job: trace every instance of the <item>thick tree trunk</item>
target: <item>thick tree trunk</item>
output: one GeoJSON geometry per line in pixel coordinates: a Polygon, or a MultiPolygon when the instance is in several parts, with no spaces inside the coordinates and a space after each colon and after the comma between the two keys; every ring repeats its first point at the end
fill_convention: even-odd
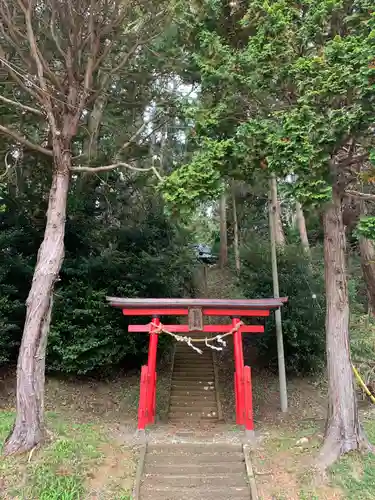
{"type": "Polygon", "coordinates": [[[324,468],[330,465],[341,455],[350,451],[364,448],[369,449],[369,444],[360,425],[351,364],[349,338],[349,306],[345,254],[346,241],[342,215],[342,206],[340,193],[333,189],[332,200],[326,209],[324,216],[324,251],[326,294],[326,339],[328,386],[328,412],[324,444],[320,456],[320,465],[324,468]]]}
{"type": "Polygon", "coordinates": [[[232,199],[233,217],[234,239],[234,243],[233,241],[234,247],[235,265],[238,275],[240,272],[241,264],[240,260],[239,239],[239,232],[237,212],[236,199],[235,185],[233,183],[232,188],[232,199]]]}
{"type": "Polygon", "coordinates": [[[220,199],[220,249],[219,264],[221,268],[226,267],[228,260],[228,254],[227,231],[227,227],[226,204],[226,196],[223,192],[220,199]]]}
{"type": "Polygon", "coordinates": [[[278,199],[277,188],[277,184],[276,177],[273,175],[271,178],[271,198],[273,217],[274,217],[275,237],[276,243],[279,248],[283,248],[286,242],[281,217],[281,209],[280,204],[278,199]]]}
{"type": "Polygon", "coordinates": [[[374,315],[375,313],[375,250],[373,242],[365,237],[361,236],[359,239],[360,255],[362,271],[364,279],[366,284],[368,299],[368,310],[369,314],[374,315]]]}
{"type": "Polygon", "coordinates": [[[301,204],[297,201],[296,204],[296,217],[302,246],[306,253],[309,254],[310,252],[310,247],[307,232],[305,219],[303,211],[301,204]]]}
{"type": "Polygon", "coordinates": [[[44,379],[46,346],[51,316],[54,285],[58,278],[64,255],[64,239],[67,197],[69,186],[69,176],[70,154],[67,152],[61,156],[61,165],[55,166],[51,185],[44,238],[39,250],[31,288],[27,300],[27,309],[22,341],[19,354],[17,370],[17,413],[15,423],[11,434],[6,441],[4,449],[5,454],[21,453],[30,450],[43,440],[44,434],[44,379]]]}

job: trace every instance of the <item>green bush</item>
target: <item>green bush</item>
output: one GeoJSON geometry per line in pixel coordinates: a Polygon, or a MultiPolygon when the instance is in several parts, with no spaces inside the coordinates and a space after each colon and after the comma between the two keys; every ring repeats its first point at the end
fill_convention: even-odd
{"type": "MultiPolygon", "coordinates": [[[[324,364],[325,339],[324,324],[325,320],[324,291],[324,281],[322,265],[311,266],[299,246],[295,245],[288,245],[278,256],[278,265],[280,289],[280,296],[288,296],[288,304],[282,308],[282,316],[284,339],[284,346],[287,372],[307,372],[319,369],[324,364]]],[[[269,245],[265,243],[242,248],[242,266],[240,280],[240,285],[246,298],[273,297],[272,275],[269,245]]],[[[256,338],[260,355],[269,362],[270,366],[277,367],[277,350],[274,317],[273,313],[266,322],[265,334],[256,338]]]]}
{"type": "MultiPolygon", "coordinates": [[[[67,259],[61,273],[61,284],[56,292],[53,319],[48,347],[47,368],[55,371],[80,374],[109,369],[121,364],[123,368],[132,368],[140,365],[147,353],[148,335],[142,334],[130,334],[126,331],[130,320],[122,315],[121,310],[110,307],[105,298],[106,296],[139,297],[180,297],[184,295],[184,285],[190,282],[191,265],[190,257],[182,247],[172,245],[153,256],[143,250],[139,255],[122,249],[113,250],[85,259],[67,259]]],[[[167,339],[163,337],[159,351],[169,345],[167,339]]],[[[155,246],[155,238],[149,243],[155,246]]]]}
{"type": "MultiPolygon", "coordinates": [[[[111,295],[126,297],[180,297],[194,293],[192,282],[194,262],[190,251],[187,233],[165,216],[163,204],[153,188],[123,183],[117,185],[118,180],[115,176],[105,184],[93,179],[96,184],[88,186],[73,185],[70,193],[65,241],[65,259],[55,291],[52,321],[47,350],[47,370],[63,373],[94,374],[99,371],[108,371],[120,365],[125,369],[139,366],[146,354],[148,335],[127,333],[129,319],[107,304],[105,297],[111,295]]],[[[0,365],[15,362],[21,338],[25,314],[25,304],[31,281],[38,248],[43,236],[45,220],[45,198],[33,192],[19,198],[4,197],[4,207],[0,215],[0,324],[2,334],[0,338],[0,365]]],[[[164,336],[160,343],[161,350],[169,344],[164,336]]]]}
{"type": "Polygon", "coordinates": [[[30,248],[33,249],[32,240],[32,236],[25,233],[21,230],[14,231],[2,223],[0,218],[0,329],[1,333],[0,338],[0,366],[9,363],[15,362],[21,339],[25,314],[25,304],[31,280],[33,267],[33,259],[29,254],[30,248]]]}

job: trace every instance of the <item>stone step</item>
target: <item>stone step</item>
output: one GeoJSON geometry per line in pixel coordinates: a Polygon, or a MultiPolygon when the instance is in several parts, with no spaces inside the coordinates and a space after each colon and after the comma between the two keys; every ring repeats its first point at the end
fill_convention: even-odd
{"type": "Polygon", "coordinates": [[[247,485],[230,487],[219,487],[205,486],[197,488],[195,487],[171,487],[167,485],[162,485],[150,487],[146,484],[141,487],[141,500],[233,500],[250,500],[250,492],[247,485]]]}
{"type": "Polygon", "coordinates": [[[179,417],[169,417],[169,420],[170,424],[177,426],[193,426],[197,428],[201,427],[201,426],[205,427],[209,425],[212,426],[216,425],[219,421],[217,418],[207,419],[188,417],[184,416],[183,418],[179,417]]]}
{"type": "Polygon", "coordinates": [[[207,355],[203,354],[201,355],[197,353],[198,354],[192,354],[192,355],[184,353],[175,353],[174,359],[175,363],[177,361],[187,361],[195,363],[195,362],[202,363],[212,363],[213,361],[213,356],[211,355],[207,355]]]}
{"type": "Polygon", "coordinates": [[[191,367],[195,367],[208,368],[212,369],[213,365],[213,364],[212,360],[199,360],[193,361],[195,360],[180,359],[176,359],[175,357],[174,364],[174,368],[177,367],[187,366],[191,367]]]}
{"type": "Polygon", "coordinates": [[[192,358],[212,358],[212,350],[210,349],[205,349],[203,345],[197,347],[202,350],[202,354],[201,354],[197,352],[193,349],[189,347],[183,348],[181,346],[176,348],[175,352],[175,356],[181,355],[182,356],[188,356],[192,358]]]}
{"type": "Polygon", "coordinates": [[[186,406],[176,405],[170,407],[168,415],[171,416],[179,414],[183,414],[189,416],[195,416],[195,414],[204,416],[218,417],[218,412],[216,404],[202,405],[198,405],[190,404],[190,406],[186,406]]]}
{"type": "Polygon", "coordinates": [[[185,380],[190,381],[190,380],[204,383],[205,382],[210,382],[214,383],[215,378],[213,373],[211,374],[204,374],[197,372],[174,372],[173,374],[172,381],[175,380],[185,380]]]}
{"type": "Polygon", "coordinates": [[[172,382],[171,391],[183,392],[191,394],[197,393],[198,394],[212,393],[213,395],[215,392],[215,386],[212,384],[203,384],[195,383],[186,384],[186,381],[173,380],[172,382]]]}
{"type": "Polygon", "coordinates": [[[212,399],[216,399],[216,393],[214,389],[204,389],[205,386],[201,389],[194,390],[176,386],[172,391],[171,389],[170,399],[178,399],[176,398],[185,399],[205,399],[207,400],[212,399]]]}
{"type": "Polygon", "coordinates": [[[203,354],[201,355],[197,353],[198,354],[192,354],[192,355],[184,353],[175,353],[174,360],[177,361],[187,361],[191,362],[208,363],[212,363],[213,359],[212,355],[207,355],[203,354]]]}
{"type": "Polygon", "coordinates": [[[177,386],[186,388],[187,390],[192,389],[206,391],[214,391],[215,387],[214,380],[210,379],[197,378],[177,377],[172,378],[172,386],[177,386]]]}
{"type": "Polygon", "coordinates": [[[190,380],[189,383],[186,383],[186,380],[182,380],[178,379],[172,379],[171,384],[171,389],[175,388],[179,390],[192,391],[196,391],[209,392],[215,390],[215,385],[213,381],[209,381],[212,383],[205,383],[201,380],[190,380]]]}
{"type": "Polygon", "coordinates": [[[213,361],[213,360],[212,356],[200,356],[198,355],[194,357],[192,356],[175,355],[174,359],[174,363],[190,363],[194,365],[198,364],[201,365],[212,365],[213,361]]]}
{"type": "Polygon", "coordinates": [[[200,364],[201,363],[191,364],[180,362],[182,363],[176,366],[174,366],[174,372],[177,371],[191,371],[196,372],[198,371],[202,373],[209,372],[211,373],[215,371],[214,370],[212,364],[208,365],[200,364]]]}
{"type": "Polygon", "coordinates": [[[206,441],[208,442],[190,443],[173,443],[169,444],[159,443],[150,443],[147,448],[149,454],[160,453],[169,454],[167,453],[184,454],[188,453],[197,454],[201,454],[234,453],[243,453],[241,444],[239,443],[231,444],[233,443],[219,443],[206,441]]]}
{"type": "Polygon", "coordinates": [[[212,368],[213,366],[213,361],[211,360],[198,360],[194,361],[194,360],[179,359],[175,359],[174,362],[174,367],[181,367],[186,365],[189,366],[207,368],[212,368]]]}
{"type": "Polygon", "coordinates": [[[185,462],[178,464],[175,463],[175,457],[170,457],[170,462],[163,461],[162,465],[159,461],[150,463],[146,460],[144,471],[145,474],[173,475],[194,474],[192,475],[201,474],[227,474],[236,472],[237,473],[245,474],[245,463],[240,461],[236,456],[236,461],[224,463],[220,461],[220,457],[215,457],[218,462],[204,463],[191,463],[185,462]]]}
{"type": "Polygon", "coordinates": [[[200,394],[196,396],[182,394],[178,395],[172,395],[170,399],[170,404],[179,404],[184,405],[197,402],[198,403],[203,402],[207,404],[215,403],[216,405],[216,400],[215,393],[206,391],[208,395],[200,393],[200,394]]]}
{"type": "Polygon", "coordinates": [[[185,412],[176,411],[169,413],[168,418],[171,423],[177,422],[175,423],[182,423],[186,422],[187,423],[192,422],[196,423],[201,422],[217,422],[219,418],[216,411],[214,416],[210,413],[192,412],[185,412]]]}
{"type": "Polygon", "coordinates": [[[225,487],[232,486],[244,487],[246,484],[246,478],[245,471],[239,473],[213,474],[191,474],[173,475],[144,474],[144,481],[148,488],[157,487],[164,483],[170,487],[179,487],[184,488],[204,486],[213,486],[217,487],[220,486],[225,487]]]}
{"type": "Polygon", "coordinates": [[[208,406],[202,406],[196,405],[188,407],[182,406],[171,406],[169,410],[169,414],[170,416],[182,413],[186,415],[191,416],[199,415],[203,418],[204,416],[209,418],[213,417],[217,418],[218,414],[216,405],[208,406]]]}
{"type": "Polygon", "coordinates": [[[215,391],[203,391],[189,392],[183,391],[178,390],[178,391],[171,391],[170,403],[173,401],[193,401],[191,402],[200,401],[204,401],[208,402],[212,401],[216,401],[215,391]]]}
{"type": "Polygon", "coordinates": [[[212,365],[213,361],[213,360],[212,356],[208,357],[208,356],[191,357],[193,356],[180,356],[180,355],[174,357],[174,363],[190,363],[193,365],[212,365]]]}
{"type": "Polygon", "coordinates": [[[171,397],[170,403],[170,407],[171,406],[175,405],[185,407],[190,405],[193,406],[197,406],[197,405],[205,407],[210,406],[217,406],[216,399],[217,398],[213,397],[206,398],[204,394],[200,395],[202,396],[192,397],[187,397],[189,398],[183,397],[184,398],[176,397],[171,397]]]}
{"type": "Polygon", "coordinates": [[[196,371],[198,370],[203,373],[203,372],[207,373],[208,372],[212,373],[214,370],[212,364],[210,366],[198,363],[194,364],[182,363],[174,367],[174,371],[196,371]]]}
{"type": "Polygon", "coordinates": [[[226,452],[196,453],[191,452],[179,454],[173,452],[173,450],[166,450],[162,453],[147,453],[145,463],[149,466],[159,466],[159,465],[172,463],[176,466],[180,465],[184,466],[188,464],[192,464],[206,466],[219,463],[225,465],[241,463],[244,467],[245,465],[244,458],[242,452],[226,452]]]}
{"type": "Polygon", "coordinates": [[[228,490],[219,489],[214,491],[210,490],[192,489],[174,489],[173,491],[167,490],[158,490],[157,492],[149,491],[141,491],[141,500],[233,500],[250,500],[250,494],[247,487],[245,491],[236,489],[228,490]]]}
{"type": "Polygon", "coordinates": [[[184,380],[177,379],[172,381],[171,392],[176,389],[178,391],[182,391],[192,393],[195,391],[200,393],[204,395],[205,394],[215,393],[215,386],[213,383],[209,384],[201,381],[191,381],[188,383],[184,380]]]}

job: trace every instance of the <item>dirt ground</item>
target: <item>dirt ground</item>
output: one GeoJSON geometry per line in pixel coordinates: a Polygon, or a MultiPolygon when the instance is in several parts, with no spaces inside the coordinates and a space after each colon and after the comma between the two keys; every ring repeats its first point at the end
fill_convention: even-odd
{"type": "MultiPolygon", "coordinates": [[[[326,408],[326,391],[323,383],[313,378],[288,378],[289,412],[282,414],[279,408],[278,379],[276,375],[263,369],[254,368],[252,373],[256,443],[250,451],[260,498],[264,500],[300,500],[309,499],[334,500],[344,498],[342,491],[328,481],[318,484],[314,466],[323,437],[326,408]]],[[[77,423],[92,423],[99,426],[117,446],[102,446],[103,459],[98,467],[87,476],[87,487],[92,493],[89,498],[102,498],[99,493],[108,486],[108,477],[120,481],[129,489],[134,473],[134,457],[131,450],[134,440],[136,425],[139,383],[139,374],[129,376],[121,376],[107,381],[96,381],[92,379],[71,380],[47,377],[46,392],[46,411],[64,420],[77,423]],[[124,463],[130,465],[126,470],[124,463]]],[[[212,439],[216,441],[229,438],[235,441],[242,439],[242,431],[236,427],[234,418],[233,365],[229,345],[227,353],[219,358],[220,391],[225,423],[218,427],[195,429],[188,426],[170,426],[164,423],[167,412],[170,374],[168,365],[164,365],[158,376],[158,404],[159,424],[149,431],[153,439],[158,441],[169,440],[212,439]]],[[[15,384],[13,372],[2,373],[0,388],[0,408],[5,411],[14,409],[15,384]]],[[[363,418],[375,417],[374,408],[365,402],[361,411],[363,418]]]]}

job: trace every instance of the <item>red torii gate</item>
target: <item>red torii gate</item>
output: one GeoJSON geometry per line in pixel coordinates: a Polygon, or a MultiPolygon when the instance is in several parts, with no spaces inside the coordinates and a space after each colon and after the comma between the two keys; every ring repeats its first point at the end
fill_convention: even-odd
{"type": "Polygon", "coordinates": [[[233,334],[235,365],[234,379],[235,383],[236,419],[237,424],[244,425],[247,431],[254,431],[253,418],[251,372],[250,366],[244,366],[242,338],[242,333],[264,333],[264,325],[245,325],[241,322],[240,317],[268,317],[271,310],[277,309],[287,302],[287,298],[256,299],[248,300],[190,299],[132,299],[112,297],[106,297],[112,307],[121,308],[124,315],[129,316],[152,316],[152,322],[145,324],[128,326],[128,332],[148,332],[150,337],[149,341],[148,364],[143,366],[141,372],[140,396],[138,412],[138,430],[144,430],[147,425],[154,423],[156,411],[156,362],[158,337],[161,327],[172,333],[188,333],[200,331],[207,333],[226,333],[232,330],[233,334]],[[230,325],[204,325],[204,316],[230,316],[232,320],[230,325]],[[161,325],[160,316],[188,316],[188,324],[161,325]]]}

